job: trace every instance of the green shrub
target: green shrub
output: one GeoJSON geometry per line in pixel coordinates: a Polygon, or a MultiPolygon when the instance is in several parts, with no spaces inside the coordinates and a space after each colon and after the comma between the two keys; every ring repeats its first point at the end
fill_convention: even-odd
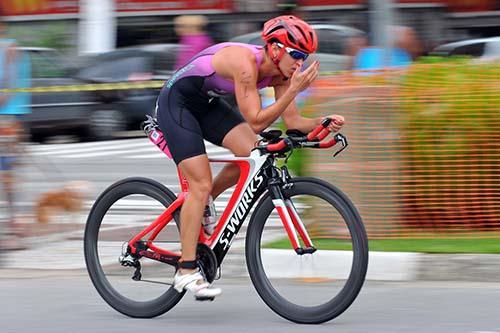
{"type": "Polygon", "coordinates": [[[444,63],[440,59],[426,58],[427,63],[414,65],[410,68],[401,85],[402,116],[401,129],[404,139],[404,160],[414,182],[405,190],[406,196],[404,200],[407,204],[404,210],[408,216],[420,216],[423,224],[433,221],[443,227],[447,223],[466,224],[481,228],[491,226],[491,221],[500,221],[500,207],[489,202],[498,203],[500,199],[500,187],[498,176],[500,172],[500,98],[500,63],[481,63],[463,58],[454,59],[444,63]],[[485,214],[478,213],[481,210],[487,210],[485,214]]]}
{"type": "Polygon", "coordinates": [[[54,23],[49,23],[38,28],[30,27],[32,26],[20,27],[14,27],[9,30],[9,33],[15,38],[20,46],[41,47],[53,48],[62,51],[66,51],[72,47],[71,41],[72,37],[71,33],[69,33],[69,24],[62,22],[58,22],[54,23]]]}

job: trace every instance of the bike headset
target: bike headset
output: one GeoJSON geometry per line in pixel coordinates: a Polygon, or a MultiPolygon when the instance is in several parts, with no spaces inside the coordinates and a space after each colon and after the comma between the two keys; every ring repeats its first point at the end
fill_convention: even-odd
{"type": "Polygon", "coordinates": [[[306,22],[292,15],[284,15],[269,20],[265,23],[261,34],[262,38],[266,43],[266,50],[275,65],[283,77],[288,78],[280,69],[279,64],[285,53],[287,47],[309,54],[313,53],[317,50],[318,40],[315,30],[306,22]],[[271,49],[273,43],[279,43],[285,46],[280,48],[280,53],[274,57],[271,49]]]}

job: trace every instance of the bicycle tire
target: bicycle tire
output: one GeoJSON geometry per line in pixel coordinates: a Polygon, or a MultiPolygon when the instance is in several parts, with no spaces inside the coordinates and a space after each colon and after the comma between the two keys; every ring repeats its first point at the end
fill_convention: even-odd
{"type": "MultiPolygon", "coordinates": [[[[176,198],[175,194],[163,185],[150,179],[144,178],[127,178],[116,183],[107,188],[98,198],[95,202],[89,214],[86,225],[84,237],[84,251],[86,264],[89,275],[93,284],[100,295],[110,306],[121,313],[131,317],[140,318],[150,318],[158,316],[168,311],[180,301],[185,293],[179,293],[171,286],[166,292],[155,299],[148,301],[136,301],[128,298],[120,294],[109,282],[104,273],[103,268],[100,263],[97,248],[99,229],[105,215],[108,210],[115,202],[124,197],[130,195],[139,194],[153,198],[158,201],[167,208],[176,198]]],[[[179,225],[178,211],[175,218],[178,229],[179,225]]]]}
{"type": "Polygon", "coordinates": [[[248,271],[253,285],[264,302],[277,314],[293,322],[308,324],[319,324],[334,319],[345,311],[356,298],[360,291],[365,279],[368,263],[368,242],[365,229],[361,218],[355,207],[345,194],[331,184],[315,178],[295,178],[290,181],[293,185],[290,189],[283,190],[284,196],[289,197],[296,195],[308,195],[319,196],[335,208],[344,219],[351,235],[353,251],[352,267],[346,283],[338,294],[327,302],[317,306],[305,307],[290,302],[281,296],[271,283],[265,271],[261,256],[261,240],[264,226],[274,208],[270,194],[266,193],[261,199],[256,207],[249,224],[246,237],[246,258],[248,271]]]}

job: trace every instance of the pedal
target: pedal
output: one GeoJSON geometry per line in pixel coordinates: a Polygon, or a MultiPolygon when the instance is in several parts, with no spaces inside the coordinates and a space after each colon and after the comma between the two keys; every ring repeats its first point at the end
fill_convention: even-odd
{"type": "Polygon", "coordinates": [[[195,296],[195,300],[198,301],[214,301],[215,297],[205,297],[195,296]]]}

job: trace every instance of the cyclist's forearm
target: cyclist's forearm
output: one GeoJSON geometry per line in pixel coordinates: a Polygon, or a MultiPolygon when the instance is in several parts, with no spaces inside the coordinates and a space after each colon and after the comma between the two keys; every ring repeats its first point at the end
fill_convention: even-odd
{"type": "Polygon", "coordinates": [[[307,118],[297,114],[296,116],[290,117],[283,117],[284,122],[287,129],[296,129],[302,132],[307,133],[311,131],[317,126],[321,123],[321,118],[307,118]]]}
{"type": "Polygon", "coordinates": [[[248,120],[254,132],[258,133],[270,126],[274,121],[280,117],[287,108],[294,100],[297,94],[289,88],[276,102],[264,109],[260,109],[254,117],[250,120],[248,120]]]}

